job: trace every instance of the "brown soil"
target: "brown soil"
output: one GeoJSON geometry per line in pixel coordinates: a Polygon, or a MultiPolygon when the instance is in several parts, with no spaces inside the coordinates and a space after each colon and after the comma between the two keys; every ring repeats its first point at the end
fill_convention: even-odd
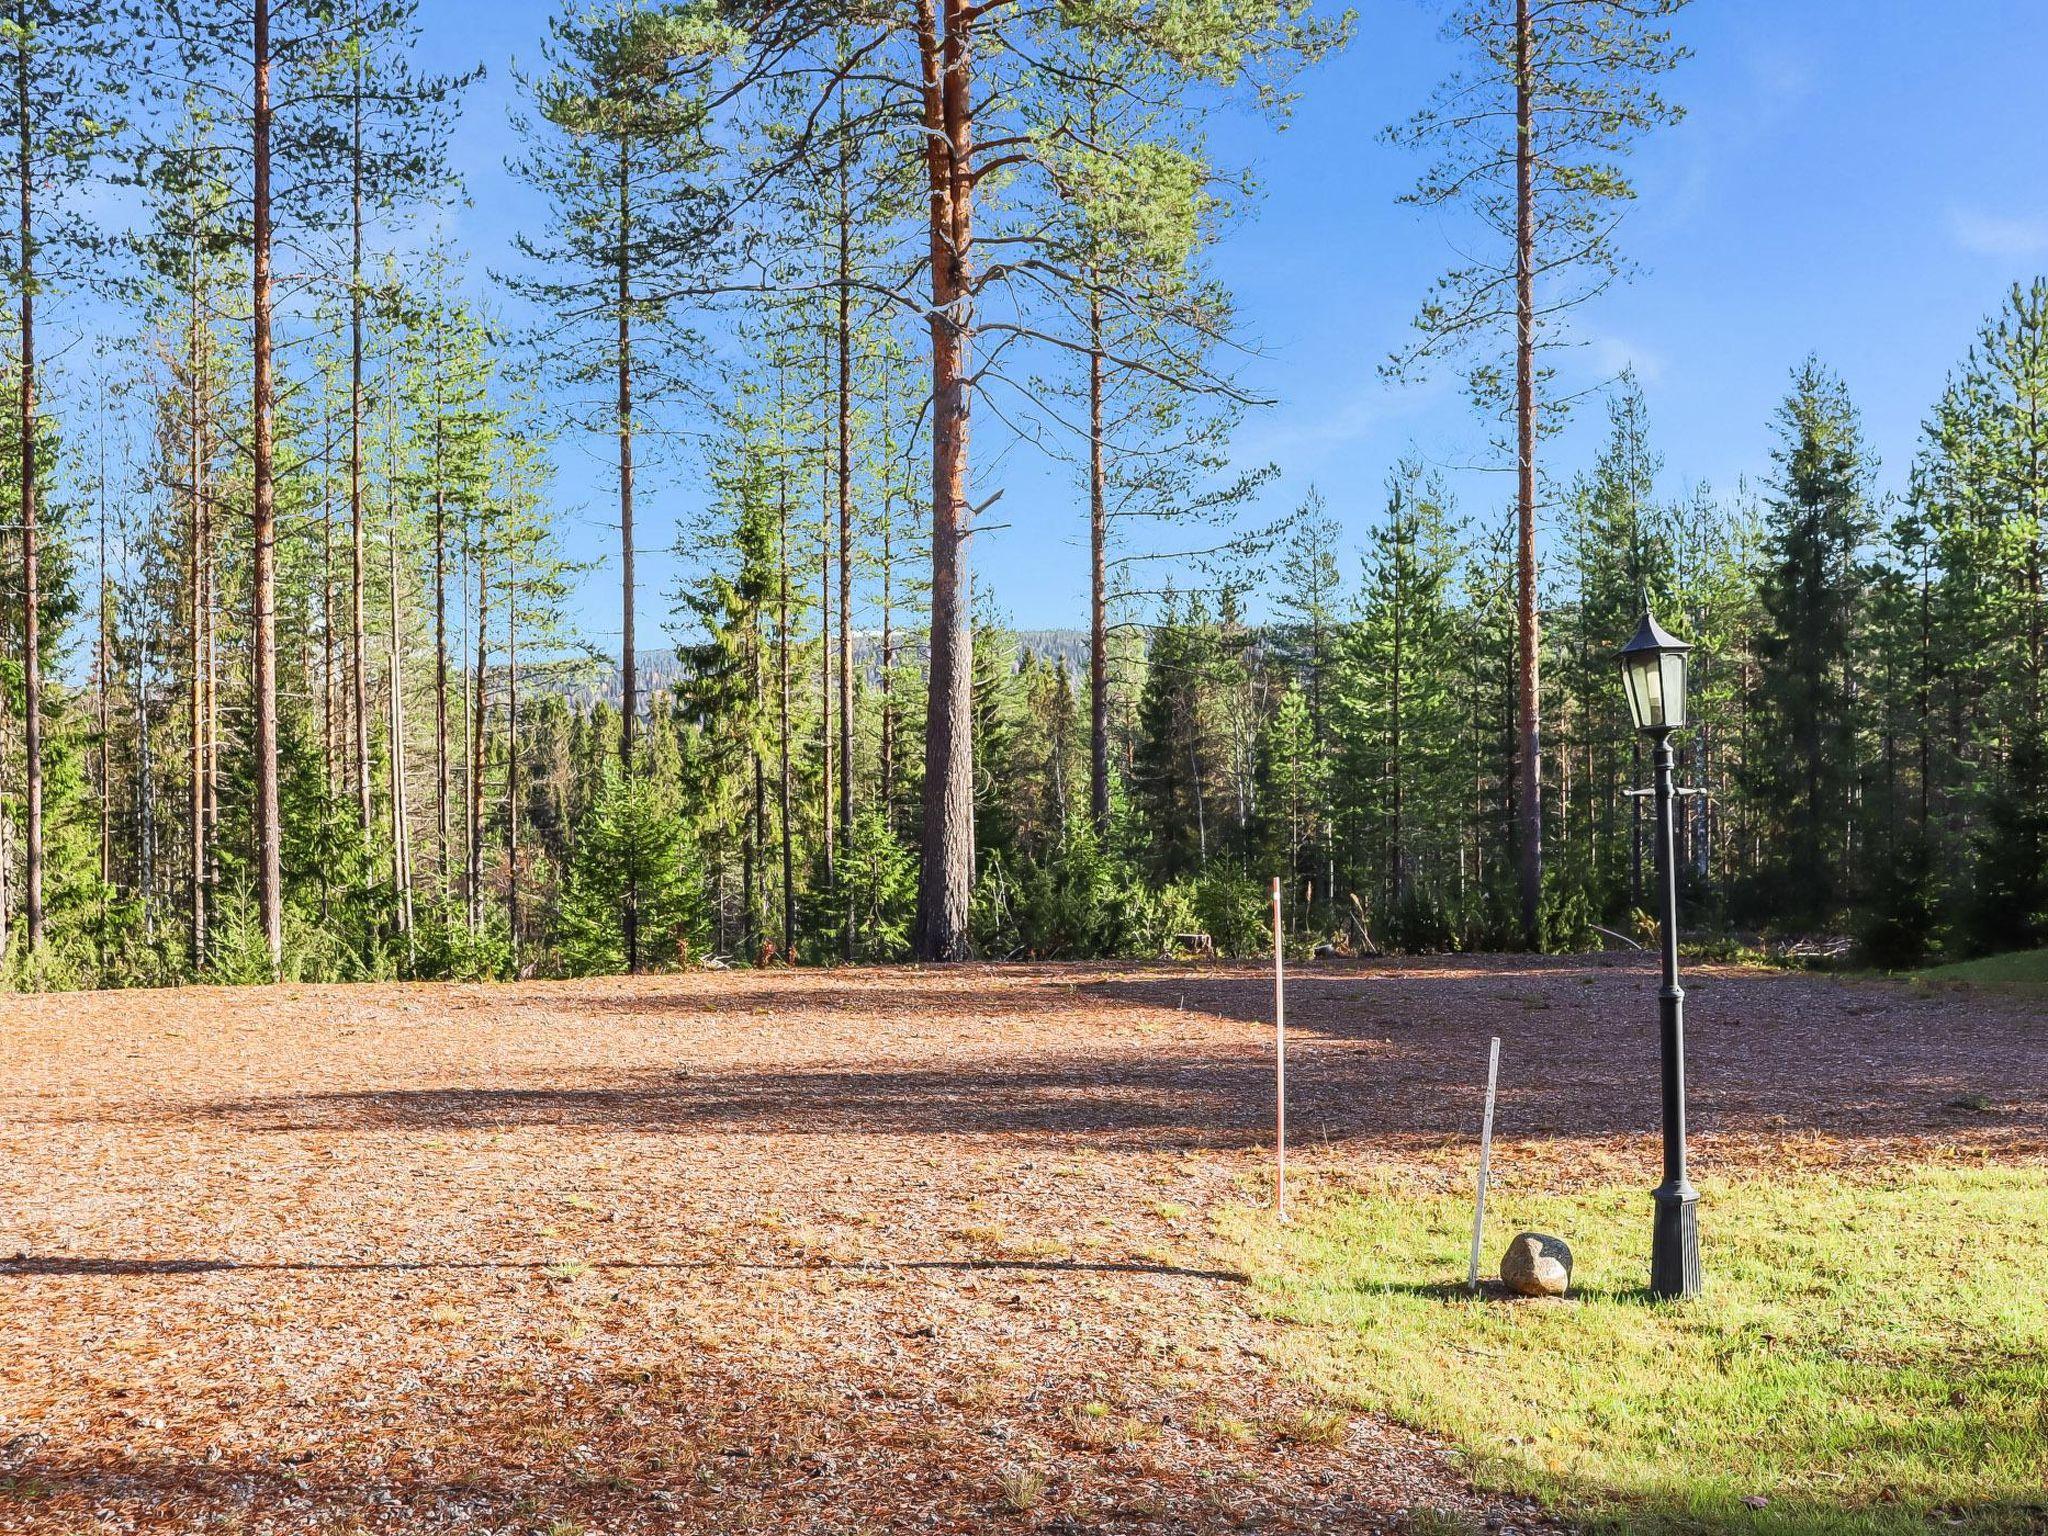
{"type": "MultiPolygon", "coordinates": [[[[1529,1531],[1542,1522],[1464,1490],[1453,1456],[1385,1423],[1336,1417],[1265,1363],[1274,1332],[1207,1226],[1208,1213],[1263,1186],[1272,1114],[1270,979],[1257,968],[1035,967],[695,975],[520,986],[213,989],[0,1000],[0,1530],[613,1532],[1397,1530],[1428,1508],[1529,1531]]],[[[1502,1035],[1501,1163],[1508,1186],[1655,1170],[1654,979],[1636,957],[1613,963],[1477,960],[1302,971],[1290,986],[1290,1122],[1304,1189],[1375,1163],[1467,1177],[1487,1035],[1502,1035]]],[[[1719,968],[1689,979],[1696,1165],[1710,1179],[1786,1158],[1852,1164],[1910,1156],[2034,1157],[2048,1127],[2048,1023],[2018,1001],[1719,968]]]]}

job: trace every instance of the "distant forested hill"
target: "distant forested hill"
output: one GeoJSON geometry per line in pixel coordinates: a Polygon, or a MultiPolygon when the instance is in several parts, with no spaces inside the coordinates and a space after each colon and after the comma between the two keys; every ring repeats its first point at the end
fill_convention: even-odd
{"type": "MultiPolygon", "coordinates": [[[[1078,628],[1015,631],[1019,659],[1030,653],[1046,661],[1064,661],[1077,678],[1086,673],[1088,633],[1078,628]]],[[[680,677],[675,648],[664,647],[639,652],[637,663],[641,687],[650,693],[670,688],[680,677]]],[[[601,700],[616,708],[621,700],[616,667],[598,669],[596,677],[579,676],[560,690],[575,703],[586,706],[601,700]]],[[[881,654],[880,631],[857,631],[855,637],[855,661],[872,682],[878,674],[881,654]]],[[[922,662],[925,653],[921,635],[898,635],[897,640],[899,659],[922,662]]]]}

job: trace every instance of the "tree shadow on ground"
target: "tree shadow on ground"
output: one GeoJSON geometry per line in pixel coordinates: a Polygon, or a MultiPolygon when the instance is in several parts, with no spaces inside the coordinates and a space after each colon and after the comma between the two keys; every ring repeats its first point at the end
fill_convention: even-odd
{"type": "MultiPolygon", "coordinates": [[[[1345,1101],[1396,1112],[1392,1124],[1436,1133],[1474,1133],[1489,1038],[1503,1039],[1501,1130],[1510,1137],[1571,1137],[1654,1131],[1659,1113],[1656,972],[1640,955],[1620,958],[1552,957],[1447,957],[1379,965],[1344,964],[1289,974],[1288,1036],[1307,1045],[1299,1070],[1290,1060],[1290,1093],[1299,1081],[1309,1113],[1325,1109],[1335,1130],[1370,1130],[1377,1115],[1352,1116],[1345,1101]]],[[[1779,1138],[1812,1131],[1842,1137],[1936,1133],[1956,1140],[2009,1143],[2048,1132],[2048,1077],[2039,1066],[2048,1047],[2048,1014],[2000,1005],[1960,1015],[1897,985],[1849,986],[1835,978],[1721,968],[1688,980],[1687,1046],[1694,1131],[1707,1134],[1763,1132],[1779,1138]],[[1992,1114],[1966,1108],[1987,1085],[2000,1102],[1992,1114]]],[[[1198,1012],[1271,1032],[1274,1006],[1271,974],[1196,974],[1102,977],[1082,990],[1129,1008],[1198,1012]]]]}
{"type": "MultiPolygon", "coordinates": [[[[1031,1064],[961,1062],[940,1066],[689,1069],[528,1086],[393,1087],[294,1093],[206,1103],[178,1113],[261,1132],[557,1129],[649,1133],[728,1132],[770,1136],[1025,1137],[1105,1151],[1232,1151],[1260,1146],[1270,1136],[1274,1074],[1263,1040],[1231,1055],[1201,1050],[1067,1054],[1031,1064]]],[[[1483,1085],[1438,1029],[1418,1036],[1309,1041],[1289,1053],[1289,1118],[1293,1141],[1306,1146],[1367,1144],[1384,1151],[1427,1149],[1477,1133],[1483,1085]]],[[[1937,1128],[1953,1139],[2010,1139],[2048,1117],[2028,1108],[2002,1117],[1962,1117],[1939,1108],[1968,1077],[1899,1071],[1854,1085],[1812,1083],[1793,1066],[1773,1080],[1721,1069],[1715,1051],[1696,1050],[1691,1108],[1696,1136],[1821,1134],[1844,1138],[1937,1128]]],[[[1541,1042],[1524,1038],[1500,1090],[1495,1132],[1505,1142],[1585,1142],[1655,1133],[1659,1108],[1654,1050],[1647,1042],[1615,1042],[1609,1050],[1544,1061],[1541,1042]]]]}
{"type": "MultiPolygon", "coordinates": [[[[744,1449],[697,1453],[722,1469],[717,1479],[595,1477],[528,1434],[515,1461],[473,1445],[459,1474],[354,1465],[353,1458],[303,1453],[274,1460],[166,1450],[147,1455],[49,1447],[50,1435],[30,1430],[0,1448],[0,1527],[28,1530],[73,1530],[120,1522],[125,1529],[176,1530],[282,1522],[282,1528],[485,1530],[535,1528],[675,1533],[737,1529],[837,1529],[843,1493],[823,1463],[744,1449]]],[[[1100,1497],[1128,1480],[1131,1499],[1120,1505],[1097,1502],[1078,1521],[1061,1510],[1058,1490],[1038,1516],[1038,1529],[1182,1536],[1253,1528],[1408,1533],[1493,1529],[1558,1532],[1575,1528],[1509,1498],[1490,1516],[1431,1508],[1427,1488],[1359,1495],[1337,1470],[1268,1504],[1255,1528],[1218,1506],[1214,1493],[1170,1493],[1110,1462],[1087,1481],[1100,1497]]],[[[2031,1536],[2048,1527],[2048,1498],[2019,1495],[1933,1505],[1889,1503],[1878,1510],[1847,1500],[1775,1497],[1760,1507],[1722,1506],[1675,1497],[1622,1499],[1606,1488],[1581,1484],[1563,1489],[1566,1507],[1585,1512],[1589,1529],[1717,1536],[1855,1536],[1858,1532],[1940,1528],[1977,1536],[2031,1536]]],[[[897,1463],[918,1477],[898,1483],[901,1505],[889,1511],[893,1529],[954,1524],[967,1513],[1016,1522],[1000,1503],[988,1453],[956,1429],[942,1437],[928,1433],[912,1452],[896,1446],[871,1448],[863,1459],[897,1463]]]]}
{"type": "MultiPolygon", "coordinates": [[[[581,1259],[582,1267],[595,1271],[679,1271],[749,1272],[838,1271],[868,1274],[903,1272],[1092,1274],[1149,1275],[1242,1285],[1250,1280],[1244,1271],[1129,1260],[982,1258],[841,1261],[822,1258],[768,1261],[733,1258],[661,1260],[594,1257],[581,1259]]],[[[546,1274],[559,1266],[543,1260],[428,1259],[408,1260],[239,1260],[224,1258],[160,1258],[48,1255],[0,1261],[0,1279],[19,1277],[84,1278],[168,1277],[236,1273],[350,1274],[472,1271],[546,1274]]]]}

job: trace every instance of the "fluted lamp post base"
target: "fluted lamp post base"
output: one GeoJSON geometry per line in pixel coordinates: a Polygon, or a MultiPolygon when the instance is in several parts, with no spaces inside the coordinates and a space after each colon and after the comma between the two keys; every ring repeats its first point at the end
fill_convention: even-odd
{"type": "Polygon", "coordinates": [[[1661,1186],[1653,1192],[1654,1215],[1650,1291],[1658,1299],[1683,1300],[1696,1298],[1701,1292],[1697,1192],[1688,1184],[1661,1186]]]}

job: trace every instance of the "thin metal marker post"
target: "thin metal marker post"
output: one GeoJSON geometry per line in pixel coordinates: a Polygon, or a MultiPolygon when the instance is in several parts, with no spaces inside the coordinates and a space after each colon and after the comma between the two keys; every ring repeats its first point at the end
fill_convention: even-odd
{"type": "Polygon", "coordinates": [[[1283,1223],[1287,1220],[1285,1188],[1286,1164],[1286,1088],[1285,1084],[1286,1042],[1284,1006],[1284,954],[1281,913],[1281,882],[1277,876],[1272,881],[1276,1050],[1276,1218],[1283,1223]]]}
{"type": "Polygon", "coordinates": [[[1500,1040],[1494,1036],[1491,1043],[1482,1130],[1481,1152],[1477,1178],[1475,1211],[1468,1271],[1468,1288],[1475,1293],[1479,1290],[1479,1271],[1486,1198],[1488,1190],[1490,1163],[1490,1146],[1495,1107],[1500,1040]]]}

